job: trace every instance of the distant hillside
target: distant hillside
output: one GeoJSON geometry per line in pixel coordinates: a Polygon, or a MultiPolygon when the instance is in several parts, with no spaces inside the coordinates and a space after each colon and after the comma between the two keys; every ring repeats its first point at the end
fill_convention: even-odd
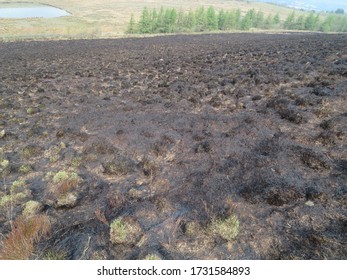
{"type": "Polygon", "coordinates": [[[340,8],[344,9],[346,13],[347,11],[347,1],[337,0],[332,0],[328,1],[324,0],[255,0],[258,2],[269,2],[284,5],[298,9],[312,10],[321,11],[335,11],[340,8]]]}

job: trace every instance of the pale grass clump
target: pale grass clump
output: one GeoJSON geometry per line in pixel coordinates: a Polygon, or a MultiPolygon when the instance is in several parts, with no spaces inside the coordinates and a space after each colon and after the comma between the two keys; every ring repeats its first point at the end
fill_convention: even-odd
{"type": "Polygon", "coordinates": [[[53,180],[53,186],[51,191],[58,197],[59,197],[66,194],[71,191],[72,191],[78,186],[81,181],[81,179],[78,175],[78,174],[74,172],[60,171],[54,175],[53,180]]]}
{"type": "Polygon", "coordinates": [[[110,227],[111,233],[111,239],[114,234],[117,236],[117,240],[121,242],[125,241],[126,239],[126,227],[123,221],[122,222],[122,218],[117,218],[112,222],[110,227]]]}
{"type": "MultiPolygon", "coordinates": [[[[9,194],[3,195],[0,199],[0,207],[6,208],[10,208],[14,205],[12,204],[17,204],[21,201],[28,197],[31,193],[30,190],[26,189],[26,182],[23,180],[18,180],[13,182],[9,190],[9,194]]],[[[5,190],[6,192],[6,188],[5,186],[5,190]]]]}
{"type": "Polygon", "coordinates": [[[136,244],[140,239],[143,234],[142,228],[141,227],[137,220],[131,217],[119,217],[112,222],[110,226],[110,239],[111,243],[116,244],[136,244]]]}
{"type": "Polygon", "coordinates": [[[63,251],[50,250],[43,256],[43,260],[67,260],[68,255],[67,252],[63,251]]]}
{"type": "Polygon", "coordinates": [[[231,241],[235,239],[239,233],[240,229],[239,221],[235,215],[230,215],[230,216],[224,219],[219,219],[213,220],[209,227],[209,231],[213,233],[215,235],[217,235],[221,237],[226,240],[231,241]]]}
{"type": "Polygon", "coordinates": [[[77,180],[79,179],[78,174],[74,172],[60,171],[54,175],[53,180],[54,183],[60,183],[67,180],[77,180]]]}
{"type": "Polygon", "coordinates": [[[20,200],[26,199],[25,198],[29,195],[26,193],[22,192],[20,193],[19,193],[11,195],[7,195],[3,196],[0,200],[0,206],[4,207],[8,207],[8,205],[12,203],[16,203],[20,200]]]}
{"type": "Polygon", "coordinates": [[[47,215],[36,215],[38,216],[26,217],[20,216],[14,221],[12,227],[12,231],[8,235],[5,240],[2,241],[0,248],[0,260],[25,260],[29,259],[33,252],[35,243],[41,240],[45,236],[49,234],[51,227],[49,219],[47,215]]]}
{"type": "Polygon", "coordinates": [[[161,258],[156,254],[151,254],[147,255],[144,259],[145,260],[161,260],[161,258]]]}
{"type": "Polygon", "coordinates": [[[37,214],[42,210],[43,206],[40,202],[31,200],[24,204],[23,215],[23,216],[27,217],[29,216],[33,216],[37,214]]]}
{"type": "Polygon", "coordinates": [[[11,188],[11,192],[13,192],[17,193],[21,190],[26,186],[26,182],[23,180],[17,180],[13,182],[11,188]]]}

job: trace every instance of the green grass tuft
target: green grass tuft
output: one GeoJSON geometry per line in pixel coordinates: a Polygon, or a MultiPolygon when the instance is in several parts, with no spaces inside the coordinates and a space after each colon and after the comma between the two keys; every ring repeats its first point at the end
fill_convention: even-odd
{"type": "Polygon", "coordinates": [[[154,254],[150,254],[148,255],[143,259],[146,260],[161,260],[161,259],[158,255],[154,254]]]}
{"type": "Polygon", "coordinates": [[[112,222],[110,226],[111,232],[115,233],[120,241],[125,241],[126,237],[126,229],[125,225],[122,220],[122,218],[118,218],[112,222]]]}
{"type": "Polygon", "coordinates": [[[79,180],[79,178],[78,174],[74,172],[60,171],[59,172],[55,174],[53,178],[53,182],[57,184],[67,180],[79,180]]]}
{"type": "Polygon", "coordinates": [[[217,235],[221,237],[226,240],[231,241],[235,239],[238,236],[240,229],[239,221],[235,215],[232,215],[224,219],[217,219],[213,221],[212,222],[209,227],[209,231],[213,233],[213,235],[217,235]]]}

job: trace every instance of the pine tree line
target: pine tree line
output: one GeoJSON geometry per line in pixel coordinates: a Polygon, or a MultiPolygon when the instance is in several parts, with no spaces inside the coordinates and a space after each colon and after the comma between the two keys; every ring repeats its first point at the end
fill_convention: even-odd
{"type": "Polygon", "coordinates": [[[241,30],[246,31],[252,28],[265,29],[275,29],[304,30],[330,32],[347,32],[347,16],[332,14],[327,15],[322,22],[319,15],[313,12],[306,15],[300,15],[296,16],[295,12],[291,13],[284,21],[281,21],[279,14],[272,15],[272,14],[265,15],[262,11],[257,11],[254,9],[248,10],[243,16],[240,9],[228,10],[228,11],[221,9],[218,13],[211,5],[208,9],[202,6],[194,10],[190,9],[186,13],[182,8],[178,10],[174,8],[162,8],[158,11],[155,9],[150,10],[145,7],[142,12],[140,19],[136,21],[133,14],[132,15],[126,32],[130,34],[145,34],[168,33],[191,32],[197,32],[221,30],[241,30]]]}
{"type": "Polygon", "coordinates": [[[319,15],[320,14],[311,13],[306,16],[302,15],[296,16],[294,11],[286,18],[283,24],[284,29],[297,30],[308,30],[312,31],[333,32],[347,32],[347,16],[335,14],[328,14],[322,22],[319,15]]]}

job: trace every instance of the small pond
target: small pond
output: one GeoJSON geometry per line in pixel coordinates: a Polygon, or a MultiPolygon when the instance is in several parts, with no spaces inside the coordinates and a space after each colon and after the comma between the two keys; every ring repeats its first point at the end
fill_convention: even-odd
{"type": "Polygon", "coordinates": [[[25,18],[52,18],[66,16],[71,15],[67,11],[51,6],[39,4],[19,3],[0,3],[0,18],[24,19],[25,18]]]}

